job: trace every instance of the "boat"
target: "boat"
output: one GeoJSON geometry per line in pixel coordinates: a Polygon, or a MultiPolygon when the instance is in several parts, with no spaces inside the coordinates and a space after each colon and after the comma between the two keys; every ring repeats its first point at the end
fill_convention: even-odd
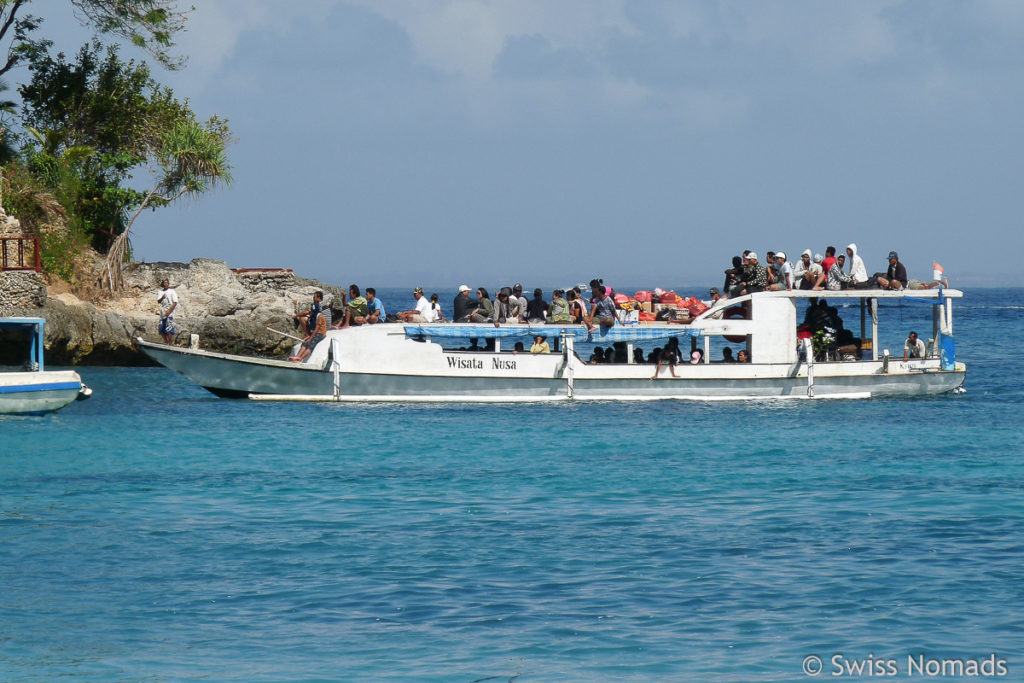
{"type": "Polygon", "coordinates": [[[595,400],[731,400],[857,398],[900,395],[928,395],[961,390],[967,368],[956,360],[952,324],[952,300],[963,297],[959,289],[915,290],[774,291],[743,295],[713,306],[686,324],[669,323],[618,325],[590,333],[581,325],[472,324],[454,323],[417,324],[387,323],[329,331],[304,363],[170,346],[137,338],[137,346],[154,361],[181,374],[220,397],[275,401],[501,402],[595,400]],[[931,304],[933,331],[925,358],[905,360],[879,352],[878,305],[881,299],[931,304]],[[829,303],[860,304],[860,336],[855,356],[824,351],[799,327],[798,303],[827,296],[829,303]],[[706,351],[701,363],[676,365],[674,378],[667,370],[653,380],[653,365],[628,363],[588,364],[576,352],[577,344],[625,344],[626,357],[632,359],[635,344],[663,345],[673,337],[706,351]],[[749,363],[711,362],[713,344],[721,344],[721,336],[742,347],[753,360],[749,363]],[[516,353],[510,348],[517,339],[527,345],[536,334],[558,342],[559,351],[547,354],[516,353]],[[464,347],[471,339],[485,348],[464,347]]]}
{"type": "Polygon", "coordinates": [[[0,318],[0,331],[13,331],[29,335],[29,354],[22,371],[0,372],[0,414],[42,414],[59,410],[76,400],[88,398],[92,393],[76,372],[67,370],[54,371],[45,369],[44,358],[44,336],[45,318],[0,318]]]}

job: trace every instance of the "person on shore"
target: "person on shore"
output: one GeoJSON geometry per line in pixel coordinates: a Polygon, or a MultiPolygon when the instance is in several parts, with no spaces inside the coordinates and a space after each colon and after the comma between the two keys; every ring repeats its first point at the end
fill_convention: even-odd
{"type": "Polygon", "coordinates": [[[526,322],[533,324],[542,324],[546,322],[549,305],[543,298],[543,293],[541,288],[536,288],[533,293],[533,298],[526,304],[524,317],[526,322]]]}
{"type": "Polygon", "coordinates": [[[924,342],[919,339],[916,331],[911,331],[905,343],[903,360],[925,358],[926,354],[926,348],[924,342]]]}
{"type": "Polygon", "coordinates": [[[530,350],[530,354],[548,354],[551,350],[549,345],[546,341],[545,337],[541,335],[534,336],[534,342],[530,350]]]}
{"type": "Polygon", "coordinates": [[[411,323],[430,323],[433,319],[429,301],[425,298],[422,287],[416,287],[413,292],[416,303],[415,309],[399,312],[397,315],[402,322],[411,323]]]}
{"type": "Polygon", "coordinates": [[[313,302],[309,310],[295,315],[293,319],[304,322],[308,333],[301,345],[298,355],[289,357],[289,361],[301,363],[305,361],[318,343],[324,339],[327,331],[327,323],[322,311],[323,292],[318,290],[313,294],[313,302]]]}
{"type": "Polygon", "coordinates": [[[365,323],[368,310],[368,301],[360,294],[360,288],[355,284],[351,284],[348,289],[349,297],[344,310],[342,317],[338,324],[333,326],[332,329],[345,329],[353,325],[360,325],[365,323]]]}
{"type": "Polygon", "coordinates": [[[470,288],[464,284],[459,286],[458,292],[453,301],[453,322],[463,323],[468,322],[476,306],[475,302],[470,298],[470,288]]]}
{"type": "Polygon", "coordinates": [[[178,304],[179,299],[174,289],[170,287],[168,278],[165,278],[160,282],[161,290],[158,294],[157,300],[161,307],[161,312],[158,327],[158,332],[166,344],[173,345],[176,331],[174,325],[174,321],[173,314],[178,304]]]}
{"type": "Polygon", "coordinates": [[[480,286],[477,290],[477,304],[473,311],[470,315],[469,320],[476,323],[489,322],[493,322],[493,317],[494,307],[487,290],[480,286]]]}

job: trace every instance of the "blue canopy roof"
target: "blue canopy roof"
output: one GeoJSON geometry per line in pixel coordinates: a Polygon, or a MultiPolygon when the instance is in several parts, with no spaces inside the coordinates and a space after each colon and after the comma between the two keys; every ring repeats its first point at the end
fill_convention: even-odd
{"type": "Polygon", "coordinates": [[[504,325],[496,328],[491,324],[447,324],[405,325],[406,337],[419,337],[423,336],[438,339],[487,339],[530,338],[539,335],[549,338],[557,338],[564,334],[579,341],[608,342],[628,342],[660,340],[672,337],[695,336],[696,332],[687,327],[676,325],[618,325],[599,329],[591,335],[583,325],[504,325]]]}

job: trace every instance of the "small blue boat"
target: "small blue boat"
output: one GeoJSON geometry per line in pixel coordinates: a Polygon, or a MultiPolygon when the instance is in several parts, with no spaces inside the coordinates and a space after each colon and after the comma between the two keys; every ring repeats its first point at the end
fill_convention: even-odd
{"type": "Polygon", "coordinates": [[[43,414],[61,409],[76,399],[88,398],[92,391],[83,384],[78,373],[69,370],[49,371],[45,369],[43,344],[45,320],[41,318],[16,318],[0,318],[0,331],[16,331],[27,332],[30,341],[29,356],[24,365],[24,372],[0,372],[0,414],[43,414]]]}

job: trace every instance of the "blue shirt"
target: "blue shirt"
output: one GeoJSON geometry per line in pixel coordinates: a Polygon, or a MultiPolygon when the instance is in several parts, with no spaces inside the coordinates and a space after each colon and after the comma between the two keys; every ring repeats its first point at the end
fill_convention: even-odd
{"type": "Polygon", "coordinates": [[[372,315],[375,311],[378,312],[378,322],[385,322],[386,316],[384,307],[380,300],[375,297],[372,302],[367,301],[368,310],[367,311],[367,316],[372,315]]]}

